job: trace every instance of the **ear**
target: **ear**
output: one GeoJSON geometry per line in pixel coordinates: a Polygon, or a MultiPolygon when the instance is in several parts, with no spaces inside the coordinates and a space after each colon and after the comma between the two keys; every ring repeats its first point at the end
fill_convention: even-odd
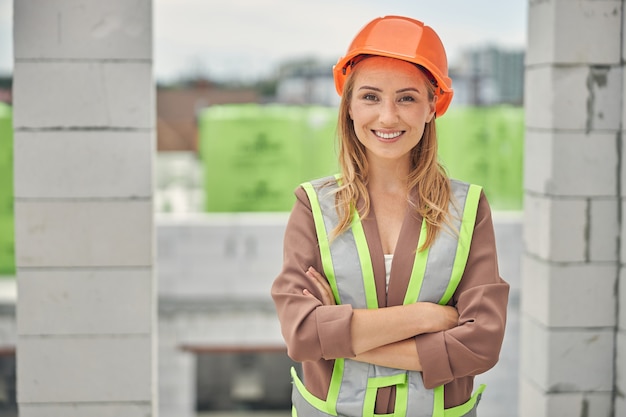
{"type": "Polygon", "coordinates": [[[351,106],[349,106],[348,109],[348,113],[351,120],[353,120],[352,109],[351,111],[351,106]]]}
{"type": "Polygon", "coordinates": [[[435,95],[430,103],[429,113],[427,117],[427,122],[431,122],[435,116],[436,109],[436,105],[438,98],[439,97],[435,95]]]}

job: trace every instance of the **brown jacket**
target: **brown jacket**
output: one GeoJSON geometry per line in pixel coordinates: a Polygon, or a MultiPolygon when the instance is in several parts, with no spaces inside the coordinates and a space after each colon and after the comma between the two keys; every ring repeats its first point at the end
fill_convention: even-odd
{"type": "MultiPolygon", "coordinates": [[[[497,363],[504,334],[509,285],[499,277],[494,233],[490,208],[484,194],[481,194],[469,257],[462,279],[450,303],[456,306],[459,314],[459,325],[451,330],[419,335],[414,338],[422,366],[424,385],[429,389],[444,384],[445,409],[465,403],[471,395],[474,376],[488,370],[497,363]]],[[[290,357],[297,362],[302,362],[305,386],[314,395],[322,399],[326,399],[335,358],[353,358],[350,328],[352,313],[352,305],[325,306],[313,298],[301,294],[305,287],[318,296],[304,273],[310,265],[319,271],[323,271],[310,203],[303,188],[298,188],[295,192],[297,199],[286,228],[284,243],[284,261],[282,270],[273,283],[272,294],[290,357]]],[[[421,217],[407,211],[396,247],[388,291],[385,295],[385,273],[384,258],[373,209],[362,223],[370,250],[375,277],[379,307],[402,305],[414,258],[414,252],[420,233],[421,217]]],[[[375,413],[392,413],[394,392],[389,389],[380,389],[375,413]]]]}

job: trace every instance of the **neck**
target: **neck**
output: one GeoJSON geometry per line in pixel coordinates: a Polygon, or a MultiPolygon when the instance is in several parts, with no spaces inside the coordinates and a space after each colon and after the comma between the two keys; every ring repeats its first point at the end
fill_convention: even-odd
{"type": "Polygon", "coordinates": [[[407,180],[409,172],[409,168],[408,163],[402,163],[396,160],[378,160],[374,161],[370,160],[368,176],[368,189],[375,190],[386,193],[399,194],[397,193],[407,194],[407,180]]]}

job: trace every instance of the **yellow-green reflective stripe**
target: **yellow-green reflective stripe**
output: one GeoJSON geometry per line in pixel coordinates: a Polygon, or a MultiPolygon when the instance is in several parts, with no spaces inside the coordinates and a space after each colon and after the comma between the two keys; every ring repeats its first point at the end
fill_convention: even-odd
{"type": "Polygon", "coordinates": [[[291,374],[293,381],[297,388],[300,393],[308,403],[319,410],[335,416],[337,415],[336,410],[329,408],[327,401],[322,400],[309,393],[305,386],[299,378],[296,371],[293,366],[291,369],[291,374]]]}
{"type": "Polygon", "coordinates": [[[404,303],[405,305],[417,302],[421,289],[425,272],[429,250],[429,248],[419,251],[426,239],[427,235],[427,223],[423,219],[421,227],[420,235],[417,247],[412,271],[407,290],[405,294],[404,303]]]}
{"type": "Polygon", "coordinates": [[[433,407],[433,412],[432,417],[444,417],[444,386],[442,385],[433,389],[434,398],[433,407]]]}
{"type": "Polygon", "coordinates": [[[378,308],[378,303],[373,268],[369,249],[365,235],[362,223],[357,211],[353,209],[352,231],[359,256],[366,301],[366,305],[368,309],[374,309],[378,308]]]}
{"type": "MultiPolygon", "coordinates": [[[[400,392],[401,387],[407,388],[407,373],[398,373],[400,374],[382,377],[373,377],[368,379],[367,384],[363,408],[363,416],[374,415],[376,396],[379,388],[393,386],[397,386],[397,390],[396,395],[400,395],[404,396],[404,413],[400,413],[401,410],[397,410],[391,415],[396,416],[406,416],[406,398],[407,392],[404,393],[400,392]]],[[[400,399],[396,398],[396,407],[400,399]]]]}
{"type": "Polygon", "coordinates": [[[323,272],[329,283],[337,304],[341,304],[334,271],[330,249],[330,245],[327,232],[325,226],[320,204],[315,190],[312,184],[310,183],[303,183],[302,186],[306,192],[310,201],[320,250],[322,265],[324,270],[323,272]]]}
{"type": "Polygon", "coordinates": [[[461,417],[470,412],[475,405],[479,395],[481,395],[485,389],[486,385],[482,383],[474,393],[470,399],[465,403],[456,407],[444,410],[443,417],[461,417]]]}
{"type": "Polygon", "coordinates": [[[343,377],[344,369],[344,358],[336,358],[334,364],[329,389],[326,402],[326,406],[329,413],[333,415],[337,415],[337,410],[336,412],[338,398],[340,390],[343,377]]]}
{"type": "Polygon", "coordinates": [[[394,411],[393,415],[399,417],[407,417],[408,395],[408,390],[409,386],[407,381],[407,383],[396,385],[396,398],[394,411]]]}
{"type": "MultiPolygon", "coordinates": [[[[385,414],[374,414],[373,412],[375,405],[375,401],[376,397],[377,389],[373,390],[374,403],[369,406],[371,406],[371,414],[376,417],[407,417],[408,395],[408,383],[401,383],[396,385],[396,398],[394,408],[394,412],[385,414]]],[[[364,407],[365,412],[364,415],[371,415],[367,413],[370,409],[364,407]]]]}
{"type": "Polygon", "coordinates": [[[438,304],[444,305],[447,304],[457,288],[462,277],[465,269],[472,240],[478,205],[481,193],[482,187],[476,185],[470,184],[466,198],[459,234],[459,239],[456,254],[450,279],[447,289],[438,304]]]}

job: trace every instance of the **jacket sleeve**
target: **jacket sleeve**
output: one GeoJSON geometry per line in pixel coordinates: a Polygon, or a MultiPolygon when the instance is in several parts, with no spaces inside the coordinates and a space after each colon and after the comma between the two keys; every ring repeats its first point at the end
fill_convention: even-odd
{"type": "Polygon", "coordinates": [[[450,330],[416,336],[415,340],[423,371],[424,384],[428,389],[445,384],[460,377],[477,375],[490,369],[497,363],[504,335],[508,300],[509,286],[499,275],[494,231],[490,208],[486,198],[482,193],[479,203],[475,227],[467,263],[462,279],[453,297],[453,301],[459,313],[459,325],[450,330]]]}
{"type": "Polygon", "coordinates": [[[273,283],[271,291],[281,326],[281,331],[287,346],[289,356],[295,361],[301,362],[354,356],[350,334],[350,326],[352,315],[352,305],[323,306],[319,300],[320,296],[304,273],[311,265],[321,273],[323,272],[311,207],[306,193],[302,188],[298,188],[295,193],[297,198],[288,221],[284,238],[284,253],[282,270],[273,283]],[[316,298],[302,294],[306,287],[316,298]]]}

